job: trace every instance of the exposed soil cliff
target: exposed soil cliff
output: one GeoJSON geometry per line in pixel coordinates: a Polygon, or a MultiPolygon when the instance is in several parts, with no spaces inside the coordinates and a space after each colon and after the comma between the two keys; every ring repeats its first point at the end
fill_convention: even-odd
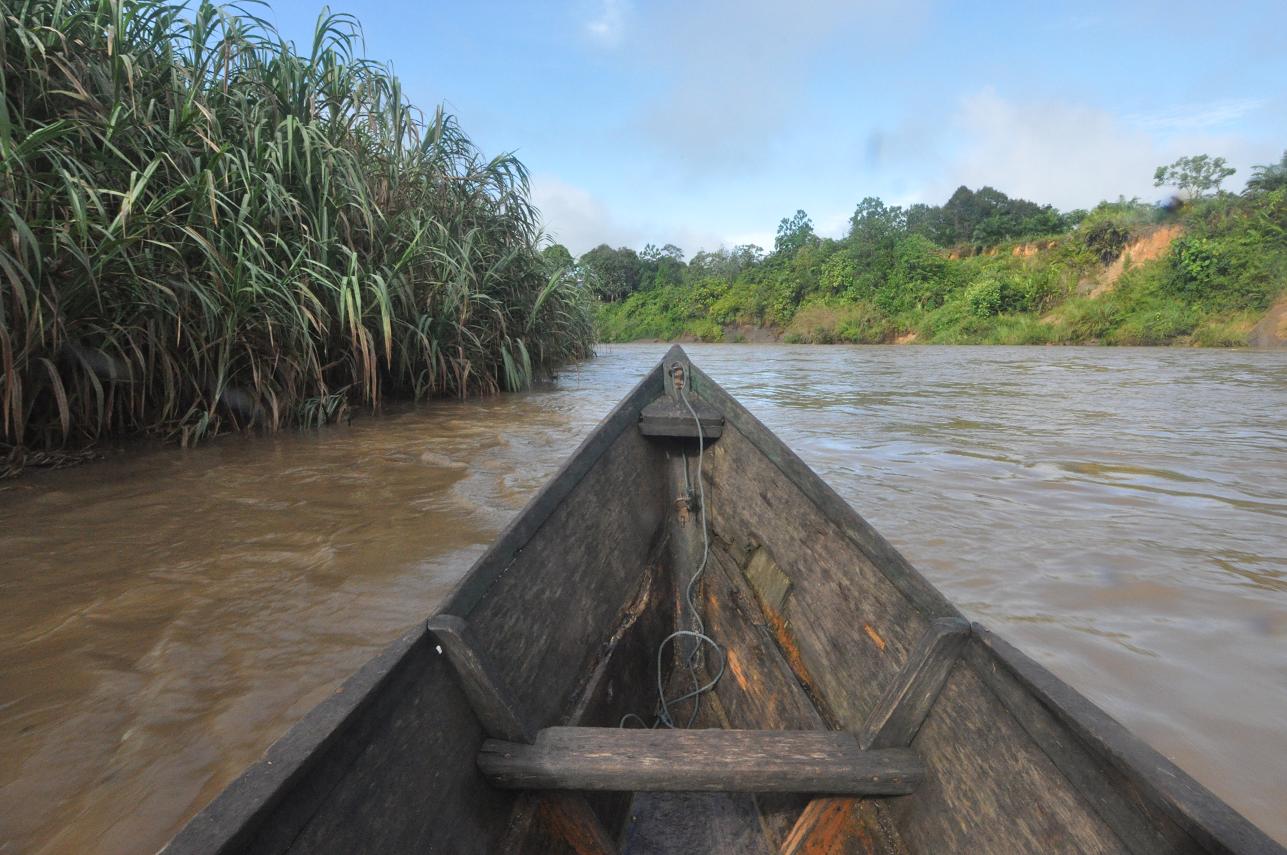
{"type": "Polygon", "coordinates": [[[1265,315],[1251,330],[1248,337],[1249,344],[1254,347],[1287,347],[1287,297],[1284,297],[1272,306],[1265,315]]]}
{"type": "Polygon", "coordinates": [[[1117,259],[1106,266],[1096,279],[1084,283],[1091,297],[1097,297],[1113,288],[1128,265],[1135,265],[1158,259],[1169,251],[1171,243],[1183,233],[1183,229],[1178,223],[1158,227],[1144,234],[1127,245],[1117,259]]]}

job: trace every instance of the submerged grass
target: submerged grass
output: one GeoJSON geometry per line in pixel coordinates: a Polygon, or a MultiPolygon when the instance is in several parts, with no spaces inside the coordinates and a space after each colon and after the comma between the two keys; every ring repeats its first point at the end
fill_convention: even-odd
{"type": "Polygon", "coordinates": [[[310,44],[295,48],[262,20],[235,7],[173,5],[155,0],[16,0],[3,6],[0,30],[0,446],[11,456],[85,444],[108,434],[153,433],[192,442],[224,429],[321,424],[391,396],[461,395],[524,387],[536,372],[589,353],[594,333],[590,302],[574,279],[544,267],[537,251],[542,240],[523,165],[509,154],[485,159],[449,115],[423,116],[407,103],[395,76],[359,54],[360,31],[351,17],[322,13],[310,44]]]}

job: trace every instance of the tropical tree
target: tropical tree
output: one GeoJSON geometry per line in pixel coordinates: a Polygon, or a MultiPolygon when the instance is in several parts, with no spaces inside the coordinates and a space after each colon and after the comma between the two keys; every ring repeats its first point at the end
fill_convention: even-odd
{"type": "Polygon", "coordinates": [[[794,256],[800,249],[817,241],[812,222],[804,210],[797,210],[794,215],[788,218],[784,218],[780,221],[775,241],[775,253],[784,257],[794,256]]]}
{"type": "Polygon", "coordinates": [[[887,206],[881,199],[874,197],[866,197],[859,203],[850,219],[850,240],[862,244],[876,244],[894,237],[906,228],[906,214],[900,206],[887,206]]]}
{"type": "Polygon", "coordinates": [[[627,247],[613,248],[606,244],[601,244],[580,257],[579,263],[588,273],[592,289],[600,299],[610,302],[621,300],[638,290],[642,281],[643,269],[640,258],[634,250],[627,247]]]}
{"type": "Polygon", "coordinates": [[[575,262],[570,252],[563,244],[553,243],[542,250],[541,255],[548,268],[552,271],[565,270],[571,268],[575,262]]]}
{"type": "Polygon", "coordinates": [[[1211,193],[1218,193],[1222,182],[1236,172],[1235,168],[1227,166],[1224,157],[1212,158],[1205,154],[1186,157],[1181,157],[1168,166],[1157,166],[1154,175],[1154,187],[1172,186],[1194,198],[1199,198],[1211,193]]]}
{"type": "Polygon", "coordinates": [[[1284,152],[1280,162],[1273,164],[1252,166],[1252,176],[1248,181],[1244,193],[1249,194],[1264,193],[1287,188],[1287,151],[1284,152]]]}

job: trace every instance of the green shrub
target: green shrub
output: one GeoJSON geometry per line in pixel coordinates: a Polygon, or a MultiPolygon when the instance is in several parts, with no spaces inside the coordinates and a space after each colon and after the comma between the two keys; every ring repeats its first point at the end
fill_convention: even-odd
{"type": "Polygon", "coordinates": [[[852,343],[879,343],[887,341],[894,336],[894,326],[888,317],[871,303],[847,304],[815,302],[801,307],[796,313],[785,335],[787,341],[826,344],[841,342],[852,343]]]}
{"type": "Polygon", "coordinates": [[[1113,218],[1104,218],[1089,224],[1081,230],[1082,241],[1089,251],[1103,264],[1107,264],[1118,258],[1130,239],[1130,230],[1113,218]]]}
{"type": "Polygon", "coordinates": [[[870,303],[861,303],[848,308],[842,315],[837,327],[836,336],[839,341],[860,344],[871,344],[882,343],[892,340],[896,334],[896,329],[891,319],[870,303]]]}
{"type": "Polygon", "coordinates": [[[946,303],[938,309],[914,319],[908,318],[919,339],[928,343],[949,344],[977,343],[988,339],[996,322],[993,317],[982,317],[975,313],[966,298],[962,297],[946,303]]]}
{"type": "Polygon", "coordinates": [[[1203,347],[1246,347],[1249,343],[1249,333],[1259,318],[1259,312],[1244,312],[1228,316],[1204,318],[1193,331],[1191,335],[1191,344],[1203,347]]]}
{"type": "Polygon", "coordinates": [[[697,319],[689,323],[687,331],[702,342],[717,342],[723,340],[723,328],[712,320],[708,319],[697,319]]]}
{"type": "Polygon", "coordinates": [[[1031,345],[1056,343],[1056,332],[1053,327],[1030,315],[1007,315],[998,317],[986,343],[1004,345],[1031,345]]]}
{"type": "MultiPolygon", "coordinates": [[[[925,311],[940,307],[959,281],[951,264],[931,241],[920,235],[913,234],[899,241],[895,249],[893,266],[885,280],[868,290],[876,306],[888,315],[893,316],[910,311],[925,311]]],[[[865,300],[863,294],[852,295],[865,300]]]]}
{"type": "Polygon", "coordinates": [[[304,54],[253,14],[206,2],[25,0],[4,5],[0,27],[0,212],[5,238],[0,243],[0,351],[0,445],[51,448],[126,433],[170,434],[191,443],[222,429],[316,424],[340,416],[349,405],[376,407],[383,399],[521,388],[542,368],[590,354],[593,310],[583,281],[546,265],[524,165],[510,155],[486,158],[443,110],[421,116],[387,68],[360,56],[361,34],[352,18],[323,12],[304,54]]]}
{"type": "Polygon", "coordinates": [[[1200,319],[1199,310],[1174,300],[1165,300],[1146,305],[1125,316],[1117,327],[1107,334],[1106,340],[1110,343],[1120,345],[1157,345],[1168,344],[1192,331],[1200,319]]]}
{"type": "Polygon", "coordinates": [[[1181,299],[1216,309],[1266,308],[1284,283],[1275,280],[1272,256],[1260,242],[1237,237],[1216,238],[1191,235],[1176,239],[1168,258],[1170,274],[1166,281],[1166,291],[1181,299]]]}
{"type": "Polygon", "coordinates": [[[984,318],[991,317],[1000,313],[1006,303],[1007,287],[999,280],[991,278],[985,278],[973,284],[966,290],[965,298],[971,313],[977,317],[984,318]]]}
{"type": "MultiPolygon", "coordinates": [[[[1188,203],[1173,210],[1122,198],[1063,220],[1072,226],[1063,235],[1028,245],[995,246],[979,253],[949,254],[925,236],[939,233],[935,210],[924,206],[902,214],[865,199],[853,231],[841,241],[812,238],[792,254],[775,253],[762,260],[732,267],[731,253],[711,254],[681,288],[663,289],[643,303],[631,299],[599,316],[605,337],[670,337],[712,328],[696,325],[703,318],[719,325],[756,324],[784,327],[787,342],[877,342],[894,340],[899,331],[914,331],[921,341],[948,343],[1067,343],[1154,344],[1189,341],[1210,345],[1245,342],[1248,313],[1261,312],[1287,285],[1287,189],[1265,189],[1242,198],[1227,195],[1188,203]],[[1088,281],[1108,261],[1119,258],[1131,237],[1149,225],[1179,219],[1186,233],[1163,258],[1124,266],[1113,287],[1097,299],[1073,294],[1075,283],[1088,281]],[[712,279],[709,271],[730,271],[712,279]]],[[[757,258],[754,249],[738,253],[739,258],[757,258]]]]}
{"type": "Polygon", "coordinates": [[[1101,340],[1120,323],[1123,314],[1120,306],[1113,300],[1078,297],[1069,300],[1062,305],[1054,322],[1054,340],[1066,343],[1084,342],[1101,340]]]}
{"type": "Polygon", "coordinates": [[[1287,189],[1246,197],[1217,197],[1193,206],[1186,216],[1187,235],[1175,241],[1167,258],[1169,274],[1164,283],[1165,291],[1178,298],[1221,313],[1265,309],[1287,286],[1287,189]]]}
{"type": "Polygon", "coordinates": [[[1046,311],[1063,297],[1067,290],[1063,281],[1061,268],[1050,263],[1033,266],[1019,273],[1015,279],[1012,286],[1015,294],[1013,307],[1015,311],[1036,312],[1046,311]]]}

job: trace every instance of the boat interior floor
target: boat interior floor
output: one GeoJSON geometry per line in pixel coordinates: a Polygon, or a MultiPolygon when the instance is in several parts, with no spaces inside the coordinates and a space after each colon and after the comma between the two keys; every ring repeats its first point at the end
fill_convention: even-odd
{"type": "MultiPolygon", "coordinates": [[[[891,822],[879,812],[878,800],[841,797],[812,799],[806,796],[777,793],[721,792],[638,792],[633,795],[620,839],[620,855],[690,855],[695,852],[719,855],[907,855],[907,851],[891,822]],[[761,817],[774,814],[802,815],[806,808],[814,815],[790,828],[795,834],[768,826],[761,817]],[[782,842],[774,842],[785,833],[782,842]]],[[[726,713],[713,701],[700,707],[694,728],[725,728],[726,713]]],[[[680,695],[681,674],[674,674],[671,683],[672,695],[680,695]]]]}
{"type": "Polygon", "coordinates": [[[775,855],[760,827],[753,796],[746,793],[703,793],[663,792],[665,793],[635,793],[621,841],[621,855],[665,855],[685,853],[744,853],[748,855],[775,855]]]}
{"type": "MultiPolygon", "coordinates": [[[[901,680],[890,690],[886,713],[872,717],[877,727],[855,735],[820,727],[754,731],[735,728],[716,694],[705,695],[687,728],[554,727],[532,732],[503,688],[465,621],[442,614],[431,623],[489,735],[477,759],[479,768],[492,785],[556,800],[558,820],[545,828],[579,827],[598,842],[586,851],[663,855],[667,853],[862,853],[866,855],[897,855],[906,851],[889,822],[882,821],[878,802],[859,794],[898,795],[913,792],[923,773],[922,764],[907,744],[896,732],[917,691],[926,669],[954,655],[940,642],[957,638],[962,628],[951,620],[927,633],[929,640],[914,652],[901,680]],[[621,807],[606,811],[619,817],[610,830],[601,820],[613,797],[621,807]]],[[[679,697],[691,676],[677,667],[670,675],[668,697],[679,697]]],[[[518,828],[516,841],[531,841],[532,828],[518,828]]],[[[514,851],[527,851],[525,843],[515,842],[514,851]]]]}

